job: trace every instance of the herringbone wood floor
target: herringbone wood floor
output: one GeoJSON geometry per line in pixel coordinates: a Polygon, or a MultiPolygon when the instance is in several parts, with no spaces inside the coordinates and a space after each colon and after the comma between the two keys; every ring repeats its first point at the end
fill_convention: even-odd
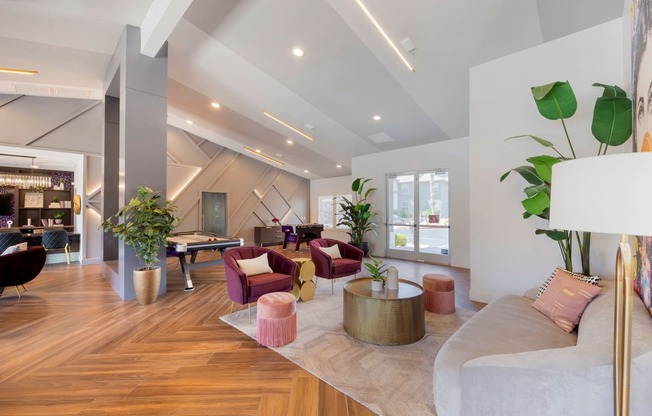
{"type": "MultiPolygon", "coordinates": [[[[20,300],[12,288],[6,288],[0,300],[0,414],[7,415],[334,415],[366,416],[374,413],[304,370],[219,320],[219,316],[230,311],[222,265],[192,271],[195,292],[184,292],[177,259],[168,259],[168,291],[151,306],[139,306],[135,301],[124,302],[115,294],[101,274],[101,266],[49,265],[28,287],[20,300]]],[[[298,253],[286,251],[289,255],[307,256],[303,250],[298,253]]],[[[201,253],[200,256],[216,257],[215,253],[201,253]]]]}

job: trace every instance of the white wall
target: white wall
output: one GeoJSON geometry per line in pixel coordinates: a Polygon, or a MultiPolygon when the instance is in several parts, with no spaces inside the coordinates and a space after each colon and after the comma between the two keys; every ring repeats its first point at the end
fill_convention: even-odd
{"type": "Polygon", "coordinates": [[[362,177],[374,179],[369,183],[378,189],[370,199],[380,216],[377,222],[381,224],[378,229],[379,237],[369,238],[371,254],[382,256],[386,256],[386,221],[387,217],[386,190],[386,175],[391,174],[412,171],[431,170],[438,168],[449,168],[450,210],[450,260],[451,266],[469,268],[470,263],[469,252],[470,239],[469,226],[469,138],[459,138],[425,145],[357,157],[352,160],[352,177],[362,177]]]}
{"type": "MultiPolygon", "coordinates": [[[[342,176],[331,178],[310,180],[310,222],[314,223],[318,222],[318,196],[350,194],[351,190],[352,176],[342,176]]],[[[350,238],[346,231],[342,230],[325,229],[322,233],[322,237],[336,239],[342,241],[348,242],[350,238]]]]}
{"type": "MultiPolygon", "coordinates": [[[[472,68],[470,72],[470,131],[471,241],[471,299],[486,302],[506,293],[520,293],[541,283],[557,265],[563,265],[557,245],[546,237],[534,235],[535,228],[547,228],[547,222],[539,219],[522,220],[521,200],[525,197],[522,191],[526,183],[516,175],[499,184],[499,177],[509,169],[524,164],[527,157],[554,153],[528,140],[522,139],[505,142],[504,138],[522,134],[533,134],[553,141],[562,153],[570,154],[560,121],[547,120],[540,116],[531,95],[530,87],[569,79],[577,97],[578,109],[574,117],[567,121],[567,127],[578,157],[597,154],[597,143],[589,131],[595,98],[602,94],[602,90],[590,85],[596,82],[614,84],[629,89],[629,85],[624,85],[623,34],[621,18],[611,22],[472,68]]],[[[594,235],[592,247],[592,272],[607,276],[613,276],[615,238],[594,235]]]]}

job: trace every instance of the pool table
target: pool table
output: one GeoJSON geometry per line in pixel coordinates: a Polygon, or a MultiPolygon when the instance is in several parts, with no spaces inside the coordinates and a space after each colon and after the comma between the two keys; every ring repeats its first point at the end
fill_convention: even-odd
{"type": "Polygon", "coordinates": [[[190,231],[176,233],[167,239],[167,257],[179,257],[180,265],[185,281],[185,291],[190,291],[194,290],[193,284],[190,275],[190,270],[197,268],[206,267],[223,264],[223,259],[212,260],[201,262],[196,262],[198,252],[202,250],[219,250],[222,256],[226,248],[243,246],[244,241],[239,238],[222,236],[206,231],[190,231]],[[190,254],[190,263],[185,259],[188,254],[190,254]]]}

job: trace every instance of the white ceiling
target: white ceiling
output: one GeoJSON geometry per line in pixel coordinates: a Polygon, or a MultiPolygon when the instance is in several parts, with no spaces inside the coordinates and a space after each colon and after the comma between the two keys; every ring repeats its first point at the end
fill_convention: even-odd
{"type": "MultiPolygon", "coordinates": [[[[448,0],[362,0],[397,44],[409,36],[417,48],[413,55],[407,54],[416,71],[408,71],[389,48],[354,0],[194,0],[169,37],[169,122],[218,143],[241,151],[246,144],[284,162],[287,170],[308,178],[330,177],[350,174],[351,157],[382,151],[468,136],[469,67],[620,17],[624,0],[492,0],[474,1],[448,0]],[[313,143],[268,118],[261,111],[267,111],[317,139],[313,143]],[[307,52],[303,58],[295,58],[290,51],[296,45],[307,52]],[[223,104],[218,111],[209,106],[212,99],[223,104]],[[381,114],[382,121],[372,121],[373,114],[381,114]],[[183,123],[191,118],[193,125],[183,123]]],[[[40,73],[30,77],[0,73],[0,93],[101,98],[103,94],[102,80],[125,23],[139,27],[151,5],[159,0],[0,0],[0,67],[35,69],[40,73]]]]}

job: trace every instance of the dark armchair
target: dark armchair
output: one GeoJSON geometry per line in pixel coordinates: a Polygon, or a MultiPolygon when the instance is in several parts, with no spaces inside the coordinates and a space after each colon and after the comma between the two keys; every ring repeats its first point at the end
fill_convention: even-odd
{"type": "Polygon", "coordinates": [[[0,231],[0,253],[1,253],[10,246],[22,243],[24,241],[22,232],[17,230],[8,230],[6,231],[0,231]]]}
{"type": "Polygon", "coordinates": [[[0,256],[0,294],[2,294],[6,286],[15,286],[19,297],[21,297],[18,285],[23,285],[34,279],[44,267],[46,259],[46,254],[43,246],[35,246],[24,251],[20,251],[2,256],[0,256]]]}
{"type": "Polygon", "coordinates": [[[315,272],[316,276],[327,279],[331,279],[332,292],[333,294],[333,280],[337,278],[353,275],[361,271],[363,255],[363,251],[347,243],[332,239],[321,238],[312,240],[309,244],[310,248],[311,258],[315,265],[315,272]],[[330,247],[336,244],[342,257],[341,259],[334,259],[329,255],[322,251],[319,247],[330,247]]]}
{"type": "Polygon", "coordinates": [[[69,252],[70,242],[67,230],[61,229],[46,229],[42,235],[42,245],[47,251],[59,249],[63,249],[67,260],[67,264],[70,264],[70,254],[69,252]]]}
{"type": "Polygon", "coordinates": [[[294,283],[294,277],[297,266],[292,260],[279,253],[263,247],[238,247],[229,249],[224,253],[224,263],[228,295],[231,302],[231,312],[233,308],[233,302],[248,306],[264,294],[274,292],[287,292],[292,290],[294,283]],[[257,258],[267,252],[268,264],[272,271],[265,273],[247,276],[239,266],[237,260],[257,258]]]}

